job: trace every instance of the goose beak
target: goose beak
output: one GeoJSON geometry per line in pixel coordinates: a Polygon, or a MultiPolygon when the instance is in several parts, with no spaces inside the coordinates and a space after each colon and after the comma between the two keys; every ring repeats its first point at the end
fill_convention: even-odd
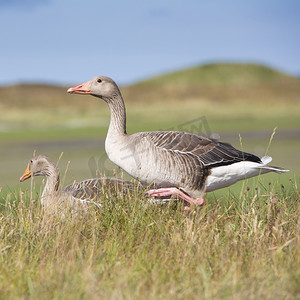
{"type": "Polygon", "coordinates": [[[89,94],[91,93],[90,89],[91,83],[90,85],[90,81],[87,82],[82,84],[74,87],[69,88],[67,91],[68,93],[75,94],[89,94]]]}
{"type": "Polygon", "coordinates": [[[20,178],[20,182],[22,182],[27,179],[31,177],[31,173],[29,169],[29,163],[24,173],[20,178]]]}

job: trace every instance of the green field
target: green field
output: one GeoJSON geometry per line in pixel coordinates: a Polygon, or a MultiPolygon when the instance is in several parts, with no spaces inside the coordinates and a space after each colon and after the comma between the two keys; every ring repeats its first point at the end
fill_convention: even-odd
{"type": "Polygon", "coordinates": [[[127,110],[127,133],[158,130],[178,130],[217,136],[243,150],[261,156],[268,154],[274,158],[271,164],[292,170],[284,175],[270,174],[251,179],[206,195],[203,207],[185,213],[181,204],[173,204],[162,207],[144,206],[145,198],[141,195],[103,200],[107,205],[100,211],[95,209],[80,217],[67,214],[67,218],[45,214],[39,204],[39,196],[43,183],[41,177],[31,181],[20,183],[19,179],[34,151],[45,154],[58,161],[63,185],[104,174],[110,176],[130,178],[109,161],[104,151],[104,141],[109,122],[109,111],[105,103],[92,97],[66,94],[66,88],[36,84],[0,87],[0,204],[0,295],[6,299],[26,298],[65,299],[186,299],[300,299],[299,212],[300,134],[300,79],[257,65],[212,64],[165,75],[122,88],[127,110]],[[271,137],[275,127],[277,132],[271,137]]]}

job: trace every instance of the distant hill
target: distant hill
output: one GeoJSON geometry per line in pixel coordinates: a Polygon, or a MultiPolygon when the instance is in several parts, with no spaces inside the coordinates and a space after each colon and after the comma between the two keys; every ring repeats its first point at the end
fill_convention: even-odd
{"type": "Polygon", "coordinates": [[[32,108],[41,108],[52,107],[56,105],[62,105],[67,101],[66,103],[71,104],[66,97],[66,88],[61,87],[53,85],[37,84],[19,84],[15,85],[0,87],[0,104],[9,106],[9,107],[32,108]]]}
{"type": "Polygon", "coordinates": [[[300,101],[300,78],[291,76],[263,65],[251,64],[229,63],[218,63],[214,64],[208,64],[171,73],[155,77],[150,79],[125,88],[128,98],[136,101],[138,95],[140,99],[156,101],[160,99],[169,100],[180,100],[199,99],[203,98],[214,101],[225,101],[243,99],[252,99],[255,101],[265,99],[292,101],[300,101]]]}
{"type": "MultiPolygon", "coordinates": [[[[225,63],[217,63],[215,64],[208,64],[171,73],[159,76],[128,86],[121,88],[124,98],[126,102],[167,101],[184,101],[205,99],[209,101],[233,101],[244,100],[259,101],[287,101],[289,102],[300,101],[300,79],[283,73],[262,65],[251,64],[225,63]]],[[[67,106],[71,108],[83,107],[87,108],[96,105],[96,101],[87,101],[79,97],[75,97],[66,93],[67,87],[63,87],[43,84],[21,84],[19,85],[0,87],[0,105],[6,107],[33,108],[42,108],[63,106],[67,106]]]]}
{"type": "Polygon", "coordinates": [[[265,66],[264,65],[232,63],[220,63],[216,64],[208,64],[171,73],[159,76],[148,80],[142,83],[147,84],[151,83],[161,85],[167,84],[171,82],[176,84],[181,83],[205,86],[210,86],[215,87],[233,85],[242,85],[246,86],[263,82],[272,82],[284,79],[291,79],[292,77],[278,71],[265,66]]]}

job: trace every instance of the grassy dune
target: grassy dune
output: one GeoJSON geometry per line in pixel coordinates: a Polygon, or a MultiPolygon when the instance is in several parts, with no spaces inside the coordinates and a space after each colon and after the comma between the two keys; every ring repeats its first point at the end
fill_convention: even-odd
{"type": "MultiPolygon", "coordinates": [[[[126,103],[128,115],[128,132],[147,130],[155,130],[165,128],[175,128],[184,123],[205,116],[212,130],[219,132],[236,130],[241,131],[281,128],[300,128],[299,112],[300,108],[300,79],[279,72],[261,65],[233,64],[210,64],[160,76],[129,86],[121,88],[126,103]]],[[[109,114],[107,106],[100,100],[93,97],[70,95],[66,93],[66,87],[32,84],[0,87],[0,108],[2,112],[0,123],[0,140],[25,139],[39,139],[72,138],[76,130],[79,138],[87,136],[92,137],[105,136],[109,120],[109,114]]]]}
{"type": "MultiPolygon", "coordinates": [[[[241,131],[274,127],[291,128],[300,127],[299,115],[300,105],[300,79],[279,72],[261,65],[235,64],[210,64],[159,76],[145,81],[121,88],[127,107],[128,115],[128,131],[152,130],[177,126],[203,116],[209,120],[211,128],[218,131],[225,131],[237,129],[241,131]]],[[[88,134],[88,131],[97,128],[97,135],[104,136],[108,126],[109,114],[107,107],[102,101],[93,97],[70,95],[66,93],[66,87],[32,84],[22,84],[13,86],[0,87],[0,108],[2,112],[0,123],[0,140],[18,138],[22,136],[35,138],[36,133],[40,139],[39,132],[45,131],[44,138],[54,138],[50,131],[64,130],[64,138],[68,138],[68,131],[90,129],[82,133],[78,131],[78,136],[96,136],[96,132],[88,134]]]]}

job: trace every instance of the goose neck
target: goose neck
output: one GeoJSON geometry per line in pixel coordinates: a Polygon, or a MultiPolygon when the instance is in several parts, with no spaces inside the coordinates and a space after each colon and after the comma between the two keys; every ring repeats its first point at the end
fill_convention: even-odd
{"type": "Polygon", "coordinates": [[[59,173],[57,169],[58,168],[49,168],[46,173],[46,183],[42,194],[41,201],[43,205],[47,206],[52,202],[56,199],[53,199],[58,196],[59,182],[60,184],[59,173]]]}
{"type": "Polygon", "coordinates": [[[108,135],[113,135],[117,136],[122,135],[126,135],[126,110],[124,102],[121,95],[120,95],[115,94],[112,98],[110,98],[107,102],[109,106],[111,117],[108,133],[108,135]]]}

